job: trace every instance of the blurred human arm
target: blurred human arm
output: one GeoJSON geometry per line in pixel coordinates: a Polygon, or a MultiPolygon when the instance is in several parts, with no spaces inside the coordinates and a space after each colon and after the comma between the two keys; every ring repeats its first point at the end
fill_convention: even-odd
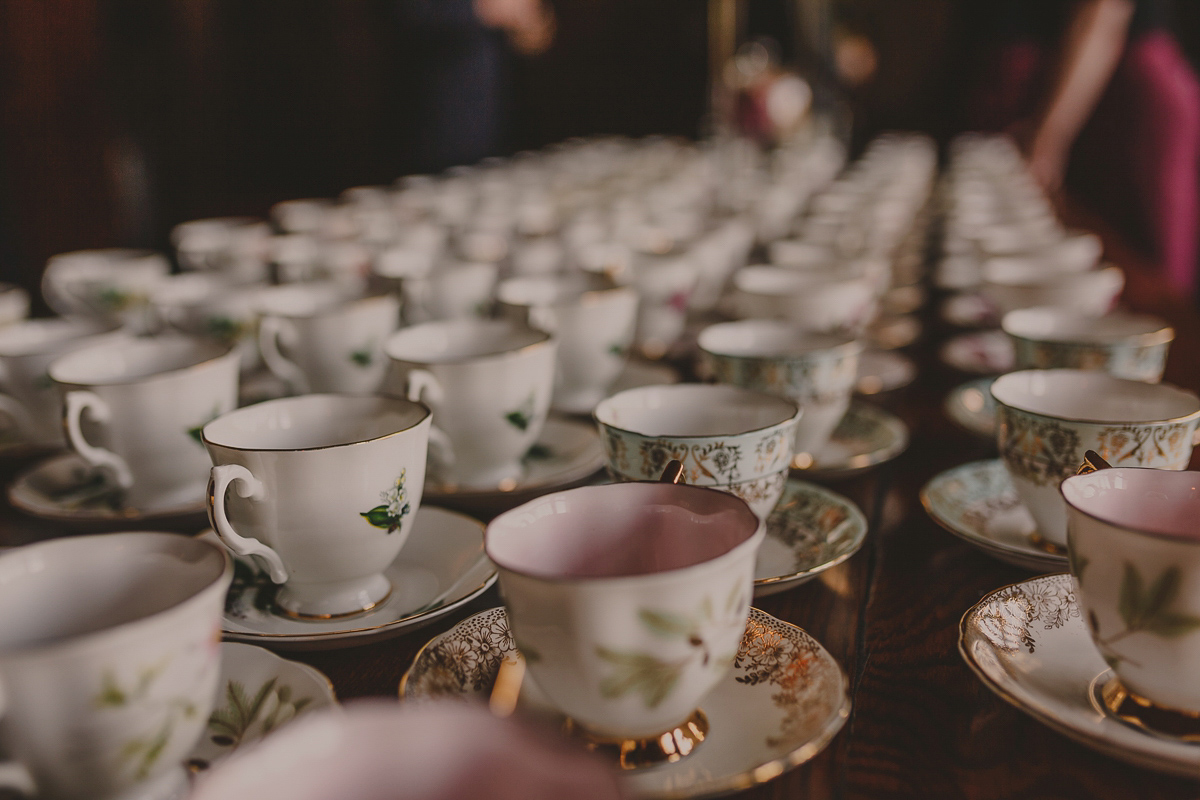
{"type": "Polygon", "coordinates": [[[544,0],[473,0],[474,13],[484,25],[504,31],[515,49],[522,54],[529,56],[536,55],[548,49],[553,40],[556,29],[555,15],[551,6],[544,0]]]}
{"type": "Polygon", "coordinates": [[[1135,7],[1133,0],[1080,0],[1076,5],[1063,43],[1061,60],[1056,81],[1045,110],[1033,133],[1028,149],[1029,168],[1035,179],[1049,192],[1054,193],[1061,187],[1071,147],[1099,101],[1122,56],[1135,7]]]}

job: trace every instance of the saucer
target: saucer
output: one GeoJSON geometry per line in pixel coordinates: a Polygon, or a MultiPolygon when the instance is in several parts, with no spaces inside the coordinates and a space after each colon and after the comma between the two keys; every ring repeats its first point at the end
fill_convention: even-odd
{"type": "Polygon", "coordinates": [[[939,354],[942,361],[949,366],[967,373],[994,375],[1010,371],[1015,367],[1015,354],[1011,339],[1002,331],[997,329],[961,334],[950,339],[940,348],[939,354]]]}
{"type": "Polygon", "coordinates": [[[124,504],[121,490],[112,483],[104,471],[88,464],[78,454],[68,453],[46,459],[17,477],[8,489],[8,499],[12,506],[29,515],[58,522],[84,525],[112,523],[139,523],[191,516],[203,516],[206,512],[205,479],[182,490],[172,492],[139,509],[124,504]]]}
{"type": "Polygon", "coordinates": [[[192,772],[202,771],[235,752],[242,746],[260,740],[294,719],[317,709],[334,706],[337,702],[332,684],[324,674],[311,666],[284,659],[263,648],[245,644],[226,642],[220,645],[220,673],[217,698],[207,726],[186,762],[192,772]]]}
{"type": "Polygon", "coordinates": [[[921,322],[917,317],[910,314],[881,316],[866,331],[865,338],[873,347],[885,350],[890,350],[905,347],[916,341],[920,336],[923,330],[921,322]]]}
{"type": "Polygon", "coordinates": [[[854,401],[830,438],[815,457],[806,453],[796,454],[791,466],[802,475],[812,475],[824,477],[850,475],[894,459],[908,447],[909,433],[904,421],[886,411],[866,403],[854,401]]]}
{"type": "Polygon", "coordinates": [[[755,570],[754,595],[760,597],[787,590],[810,580],[820,573],[845,561],[861,548],[868,530],[867,520],[858,507],[847,498],[811,483],[789,478],[779,502],[767,520],[766,536],[759,548],[755,570]]]}
{"type": "MultiPolygon", "coordinates": [[[[395,588],[385,602],[362,614],[328,620],[301,620],[272,613],[271,606],[276,585],[256,565],[240,556],[233,556],[235,573],[226,601],[223,629],[224,639],[290,649],[329,649],[354,646],[408,632],[429,623],[475,598],[495,582],[496,570],[483,553],[482,522],[455,512],[421,505],[408,541],[385,573],[395,588]]],[[[211,530],[201,535],[216,538],[211,530]]]]}
{"type": "Polygon", "coordinates": [[[996,431],[996,421],[995,402],[990,393],[990,387],[994,378],[986,377],[970,381],[955,388],[948,395],[944,403],[944,410],[949,419],[966,430],[990,441],[995,441],[996,431]]]}
{"type": "MultiPolygon", "coordinates": [[[[630,794],[643,798],[683,798],[713,796],[759,785],[816,756],[842,727],[850,714],[847,680],[836,660],[805,631],[752,608],[733,668],[701,704],[711,726],[706,740],[689,756],[677,762],[626,772],[621,775],[630,794]]],[[[469,698],[484,702],[489,695],[502,659],[515,650],[504,608],[495,608],[470,617],[421,648],[400,684],[399,695],[406,701],[444,697],[469,698]]],[[[520,708],[557,716],[531,678],[521,687],[520,708]]]]}
{"type": "Polygon", "coordinates": [[[940,314],[944,321],[954,326],[966,328],[998,328],[1000,324],[1000,316],[990,302],[980,294],[969,292],[962,292],[946,299],[941,305],[940,314]]]}
{"type": "Polygon", "coordinates": [[[1200,774],[1200,749],[1193,743],[1131,725],[1107,710],[1100,694],[1112,675],[1101,655],[1096,651],[1080,612],[1071,575],[1059,574],[1035,578],[991,592],[965,614],[960,622],[959,653],[986,686],[1010,704],[1061,733],[1111,757],[1143,767],[1196,779],[1200,774]]]}
{"type": "MultiPolygon", "coordinates": [[[[678,383],[681,379],[680,372],[666,364],[648,362],[640,359],[630,359],[626,363],[622,371],[604,396],[611,396],[620,392],[645,386],[678,383]]],[[[585,416],[590,416],[596,404],[585,407],[572,407],[555,404],[553,407],[554,411],[566,414],[585,416]]]]}
{"type": "Polygon", "coordinates": [[[875,349],[866,349],[859,358],[855,390],[859,395],[871,395],[896,390],[914,382],[918,371],[915,362],[905,354],[875,349]]]}
{"type": "Polygon", "coordinates": [[[932,519],[951,533],[978,547],[990,555],[1009,564],[1032,570],[1063,570],[1068,563],[1066,554],[1051,553],[1030,539],[1037,532],[1034,521],[1019,499],[1003,461],[999,459],[972,462],[958,466],[937,475],[922,488],[920,495],[922,503],[932,519]]]}
{"type": "Polygon", "coordinates": [[[525,475],[512,485],[490,489],[463,489],[426,482],[422,503],[442,505],[486,517],[490,516],[546,493],[568,487],[587,479],[604,466],[604,451],[595,423],[549,416],[538,440],[524,458],[525,475]]]}

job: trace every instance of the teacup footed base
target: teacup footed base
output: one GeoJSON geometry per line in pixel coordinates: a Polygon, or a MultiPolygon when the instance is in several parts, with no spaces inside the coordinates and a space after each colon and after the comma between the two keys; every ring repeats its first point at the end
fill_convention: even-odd
{"type": "Polygon", "coordinates": [[[392,584],[381,572],[366,578],[349,580],[335,583],[299,584],[290,582],[280,587],[274,599],[276,610],[284,616],[304,620],[326,620],[351,616],[369,611],[387,600],[393,592],[392,584]]]}
{"type": "Polygon", "coordinates": [[[623,770],[630,770],[651,767],[661,764],[677,762],[694,752],[696,747],[703,742],[709,731],[708,717],[698,707],[690,716],[678,725],[655,736],[640,738],[627,738],[607,736],[593,732],[569,718],[564,722],[563,731],[579,738],[587,749],[597,753],[623,770]]]}
{"type": "Polygon", "coordinates": [[[1165,707],[1128,689],[1116,675],[1110,671],[1097,676],[1091,687],[1092,702],[1101,712],[1114,717],[1123,723],[1158,736],[1177,741],[1200,743],[1200,712],[1165,707]]]}
{"type": "Polygon", "coordinates": [[[182,764],[165,773],[135,786],[122,793],[112,796],[111,800],[184,800],[190,793],[191,788],[189,774],[182,764]]]}

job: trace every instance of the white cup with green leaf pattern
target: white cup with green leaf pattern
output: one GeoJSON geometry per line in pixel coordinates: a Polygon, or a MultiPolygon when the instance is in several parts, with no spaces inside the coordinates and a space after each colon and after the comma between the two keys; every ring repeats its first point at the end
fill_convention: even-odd
{"type": "Polygon", "coordinates": [[[727,493],[694,486],[639,482],[587,487],[546,495],[496,517],[485,530],[485,550],[496,566],[513,636],[537,685],[560,710],[600,740],[657,739],[670,730],[680,734],[681,744],[672,761],[685,754],[708,727],[702,715],[703,700],[730,668],[746,626],[756,554],[766,531],[744,501],[727,493]]]}
{"type": "Polygon", "coordinates": [[[385,392],[426,402],[433,410],[436,427],[433,436],[436,479],[443,484],[482,489],[513,489],[524,475],[522,460],[542,431],[551,403],[558,345],[551,335],[510,320],[461,320],[425,323],[400,330],[389,339],[385,348],[392,365],[384,387],[385,392]]]}
{"type": "Polygon", "coordinates": [[[209,339],[233,346],[238,351],[243,374],[257,369],[262,363],[257,338],[259,323],[258,298],[260,293],[267,291],[267,284],[236,285],[218,273],[199,272],[180,274],[161,281],[150,293],[150,304],[158,332],[173,331],[209,339]]]}
{"type": "Polygon", "coordinates": [[[192,337],[165,336],[149,339],[130,337],[77,350],[52,362],[47,373],[64,394],[64,424],[69,445],[86,463],[110,473],[115,486],[124,491],[126,504],[134,509],[152,505],[186,505],[202,500],[209,463],[199,435],[203,425],[236,407],[239,365],[237,353],[231,347],[192,337]]]}
{"type": "Polygon", "coordinates": [[[213,463],[208,493],[210,517],[216,533],[232,552],[259,560],[279,589],[273,602],[286,614],[300,618],[327,618],[364,612],[384,601],[394,588],[383,572],[398,555],[410,532],[423,491],[430,418],[427,406],[402,399],[359,395],[317,394],[262,402],[227,414],[204,426],[202,437],[213,463]]]}
{"type": "Polygon", "coordinates": [[[1200,607],[1200,473],[1130,468],[1111,468],[1071,477],[1062,482],[1061,492],[1068,509],[1068,539],[1071,566],[1088,629],[1098,650],[1129,692],[1156,705],[1195,716],[1200,712],[1200,607]]]}
{"type": "Polygon", "coordinates": [[[42,291],[47,303],[57,312],[65,316],[83,316],[117,321],[139,331],[146,325],[146,310],[151,289],[170,272],[170,263],[163,254],[147,250],[112,248],[64,253],[50,258],[43,274],[42,291]]]}
{"type": "Polygon", "coordinates": [[[227,557],[210,543],[173,534],[139,532],[59,539],[18,548],[0,556],[0,602],[7,612],[0,621],[0,729],[8,761],[0,764],[0,788],[51,800],[164,800],[185,796],[189,779],[182,763],[204,730],[212,707],[219,675],[219,645],[224,597],[233,574],[227,557]]]}

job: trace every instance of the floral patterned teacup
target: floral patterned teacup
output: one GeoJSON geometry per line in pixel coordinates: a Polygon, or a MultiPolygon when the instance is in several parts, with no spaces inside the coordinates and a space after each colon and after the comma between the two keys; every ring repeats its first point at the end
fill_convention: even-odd
{"type": "Polygon", "coordinates": [[[135,797],[147,800],[165,800],[188,794],[188,775],[181,764],[203,731],[213,704],[219,673],[220,619],[232,572],[227,556],[209,543],[172,534],[139,532],[59,539],[17,548],[0,557],[0,601],[9,612],[0,623],[0,692],[8,762],[0,764],[0,789],[15,789],[19,794],[59,800],[112,800],[135,797]]]}
{"type": "Polygon", "coordinates": [[[862,272],[819,271],[815,272],[772,266],[751,266],[738,271],[733,277],[735,313],[740,319],[775,319],[788,321],[807,331],[861,333],[872,320],[878,309],[876,297],[877,281],[875,277],[862,272]]]}
{"type": "Polygon", "coordinates": [[[1170,344],[1176,333],[1164,320],[1151,316],[1116,313],[1098,317],[1059,307],[1035,307],[1011,311],[1003,317],[1002,328],[1013,341],[1017,369],[1038,369],[1065,368],[1103,371],[1118,377],[1155,383],[1161,380],[1170,344]]]}
{"type": "Polygon", "coordinates": [[[1200,715],[1200,685],[1195,681],[1200,659],[1200,473],[1121,468],[1111,468],[1069,478],[1060,487],[1068,509],[1068,533],[1071,567],[1093,642],[1129,692],[1163,707],[1200,715]]]}
{"type": "Polygon", "coordinates": [[[150,289],[170,271],[170,263],[164,255],[152,251],[114,248],[68,252],[49,258],[42,280],[42,292],[50,307],[61,315],[96,317],[120,322],[138,329],[142,328],[150,289]]]}
{"type": "Polygon", "coordinates": [[[1058,489],[1063,480],[1074,474],[1087,450],[1094,450],[1114,466],[1183,470],[1190,460],[1200,411],[1200,401],[1195,394],[1169,385],[1125,380],[1102,373],[1077,370],[1026,370],[999,377],[990,389],[997,403],[998,447],[1020,497],[1034,519],[1041,538],[1054,545],[1066,547],[1066,508],[1058,489]]]}
{"type": "Polygon", "coordinates": [[[806,333],[784,322],[765,320],[749,320],[710,326],[701,332],[698,341],[707,373],[719,382],[785,397],[797,403],[804,411],[796,427],[794,453],[815,455],[828,441],[832,433],[847,411],[857,376],[858,360],[864,346],[849,335],[806,333]]]}
{"type": "Polygon", "coordinates": [[[228,548],[239,555],[257,557],[280,588],[274,602],[288,615],[304,618],[324,618],[366,611],[386,599],[394,589],[383,574],[407,539],[422,496],[431,413],[426,406],[405,400],[381,397],[324,394],[268,401],[229,413],[203,427],[203,440],[213,462],[209,487],[209,511],[215,531],[228,548]]]}
{"type": "MultiPolygon", "coordinates": [[[[595,737],[608,740],[657,738],[671,729],[684,738],[703,733],[707,725],[696,709],[729,669],[746,625],[756,554],[766,530],[741,499],[708,488],[660,483],[627,483],[581,488],[547,495],[500,515],[487,526],[484,549],[496,565],[513,635],[538,686],[558,708],[595,737]]],[[[674,755],[685,755],[697,739],[691,738],[674,755]]]]}
{"type": "Polygon", "coordinates": [[[791,400],[731,386],[684,384],[640,387],[616,394],[600,403],[593,414],[601,430],[609,471],[620,481],[656,480],[671,459],[683,463],[685,483],[719,489],[744,499],[759,518],[765,521],[782,494],[791,463],[796,426],[802,411],[791,400]]]}

